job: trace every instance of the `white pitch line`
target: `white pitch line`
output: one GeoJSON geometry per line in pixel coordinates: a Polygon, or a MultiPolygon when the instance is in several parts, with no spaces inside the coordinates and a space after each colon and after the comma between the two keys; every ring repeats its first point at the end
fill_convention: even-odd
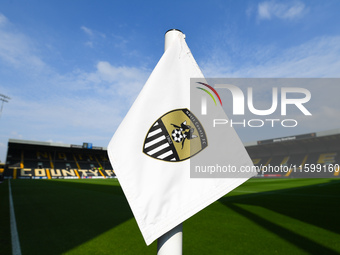
{"type": "Polygon", "coordinates": [[[21,255],[21,251],[18,233],[17,230],[16,220],[15,217],[13,201],[12,196],[11,186],[10,179],[9,180],[9,194],[10,212],[10,223],[11,231],[12,249],[12,255],[21,255]]]}

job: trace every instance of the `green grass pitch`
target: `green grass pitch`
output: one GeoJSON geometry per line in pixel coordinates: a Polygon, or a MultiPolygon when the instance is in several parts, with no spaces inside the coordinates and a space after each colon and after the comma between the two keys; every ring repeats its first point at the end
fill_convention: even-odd
{"type": "MultiPolygon", "coordinates": [[[[183,254],[190,254],[340,254],[340,179],[251,179],[218,201],[212,204],[186,221],[183,226],[183,254]]],[[[134,219],[128,204],[117,180],[108,178],[107,180],[11,180],[12,192],[22,255],[53,254],[156,254],[156,242],[147,247],[134,219]]],[[[0,185],[0,255],[11,254],[11,245],[9,215],[8,180],[0,185]]]]}

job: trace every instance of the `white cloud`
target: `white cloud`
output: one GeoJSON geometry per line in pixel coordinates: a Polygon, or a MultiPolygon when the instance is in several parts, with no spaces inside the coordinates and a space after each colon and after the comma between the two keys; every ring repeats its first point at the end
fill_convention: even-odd
{"type": "Polygon", "coordinates": [[[94,34],[94,33],[91,29],[84,26],[81,26],[81,30],[82,30],[89,36],[93,36],[94,34]]]}
{"type": "Polygon", "coordinates": [[[122,66],[115,66],[106,61],[99,61],[96,65],[94,71],[87,72],[80,70],[63,75],[58,75],[54,82],[57,86],[63,90],[63,95],[68,94],[73,96],[76,92],[79,95],[86,96],[90,95],[100,97],[103,99],[111,100],[111,98],[119,99],[123,105],[130,104],[134,101],[139,92],[146,81],[151,71],[142,67],[122,66]]]}
{"type": "Polygon", "coordinates": [[[81,31],[82,29],[85,33],[86,34],[90,37],[93,38],[97,37],[106,38],[106,35],[104,33],[97,31],[96,31],[85,26],[81,26],[81,31]]]}
{"type": "Polygon", "coordinates": [[[258,4],[257,14],[259,19],[262,20],[269,20],[273,18],[276,18],[286,20],[292,20],[300,17],[304,15],[307,10],[305,4],[299,1],[297,1],[289,3],[285,3],[273,1],[266,1],[258,4]]]}
{"type": "Polygon", "coordinates": [[[221,49],[216,50],[212,55],[212,58],[207,60],[201,64],[202,69],[206,77],[294,77],[339,77],[340,63],[340,36],[330,36],[326,37],[319,37],[297,46],[286,49],[280,49],[270,46],[263,46],[263,49],[253,49],[253,54],[249,54],[247,60],[243,63],[236,65],[231,64],[232,60],[227,56],[225,51],[221,49]],[[224,56],[224,59],[229,59],[225,65],[222,59],[215,56],[224,56]]]}
{"type": "Polygon", "coordinates": [[[34,50],[33,42],[26,36],[20,33],[15,31],[12,24],[8,21],[6,17],[0,13],[0,61],[2,60],[7,64],[12,66],[16,68],[24,68],[29,71],[40,71],[46,67],[46,65],[42,59],[38,55],[34,50]]]}
{"type": "MultiPolygon", "coordinates": [[[[13,98],[11,108],[7,110],[7,114],[19,119],[28,126],[31,126],[33,132],[40,129],[49,130],[58,129],[61,134],[68,126],[68,132],[72,132],[73,129],[81,129],[90,133],[96,131],[103,133],[109,126],[111,131],[117,126],[136,97],[144,84],[149,74],[148,70],[133,67],[119,66],[113,66],[109,62],[99,61],[95,68],[92,72],[77,71],[66,74],[51,73],[46,77],[42,77],[41,81],[46,87],[46,94],[39,100],[26,94],[21,94],[20,97],[13,98]]],[[[48,139],[54,139],[55,134],[52,134],[48,139]]],[[[20,129],[20,125],[16,128],[20,129]]]]}
{"type": "MultiPolygon", "coordinates": [[[[322,36],[296,46],[285,49],[281,49],[271,46],[264,45],[262,50],[253,45],[254,49],[246,52],[254,52],[247,55],[249,59],[242,59],[243,61],[230,57],[229,53],[220,48],[213,53],[211,59],[199,63],[206,78],[207,77],[264,78],[333,78],[340,77],[340,36],[322,36]]],[[[297,128],[291,129],[284,129],[275,128],[270,130],[262,129],[257,130],[255,139],[253,131],[246,132],[247,129],[238,131],[242,138],[248,141],[267,137],[277,137],[295,134],[312,132],[338,128],[340,109],[337,98],[340,92],[339,86],[324,84],[320,84],[308,87],[312,94],[312,99],[308,105],[308,109],[314,116],[308,117],[301,116],[301,112],[295,115],[288,117],[298,120],[299,124],[297,128]]],[[[263,109],[267,109],[271,104],[270,98],[265,98],[265,93],[270,91],[273,85],[269,84],[256,85],[252,83],[255,91],[260,95],[256,98],[261,98],[261,103],[267,103],[263,109]]],[[[229,110],[230,106],[226,111],[229,117],[232,117],[229,110]]],[[[282,116],[269,116],[275,118],[282,118],[282,116]]],[[[222,101],[229,102],[222,97],[222,101]]],[[[224,96],[222,91],[221,96],[224,96]]]]}
{"type": "Polygon", "coordinates": [[[94,46],[93,42],[92,41],[88,41],[84,44],[87,46],[91,48],[95,47],[94,46]]]}
{"type": "Polygon", "coordinates": [[[13,96],[11,102],[6,109],[3,120],[5,124],[2,127],[5,135],[0,141],[6,142],[9,137],[30,140],[44,140],[63,141],[67,143],[71,143],[80,144],[85,141],[92,142],[98,146],[107,146],[108,142],[129,108],[145,81],[148,74],[147,70],[140,69],[133,67],[115,67],[108,62],[99,62],[93,72],[82,72],[70,73],[66,75],[54,74],[41,81],[48,88],[47,93],[49,94],[38,100],[33,96],[23,93],[17,96],[13,96]],[[19,119],[22,124],[17,125],[19,119]]]}
{"type": "Polygon", "coordinates": [[[5,25],[8,21],[8,20],[4,15],[0,13],[0,26],[5,25]]]}
{"type": "Polygon", "coordinates": [[[85,26],[81,26],[81,30],[88,36],[90,40],[85,43],[85,45],[91,48],[93,48],[95,43],[98,39],[105,39],[106,37],[107,36],[103,33],[96,31],[85,26]]]}
{"type": "Polygon", "coordinates": [[[141,68],[121,66],[119,67],[112,66],[109,62],[104,61],[100,61],[97,65],[97,70],[94,75],[98,78],[103,82],[107,82],[111,84],[111,88],[116,90],[120,96],[126,96],[134,98],[136,97],[142,86],[146,81],[148,74],[149,76],[149,71],[141,68]]]}
{"type": "MultiPolygon", "coordinates": [[[[150,70],[131,66],[116,66],[107,61],[98,61],[92,70],[72,70],[67,73],[61,73],[53,67],[43,61],[39,55],[35,41],[15,29],[14,25],[9,22],[6,17],[0,14],[0,65],[11,71],[15,76],[8,75],[11,84],[0,84],[0,92],[12,97],[2,116],[2,134],[0,138],[0,143],[6,144],[9,138],[14,138],[30,140],[57,141],[80,144],[85,141],[92,142],[98,146],[106,146],[111,137],[148,77],[150,70]]],[[[105,39],[105,35],[85,27],[80,28],[90,37],[92,43],[97,37],[105,39]]],[[[5,149],[0,146],[0,155],[2,160],[4,159],[5,149]]]]}

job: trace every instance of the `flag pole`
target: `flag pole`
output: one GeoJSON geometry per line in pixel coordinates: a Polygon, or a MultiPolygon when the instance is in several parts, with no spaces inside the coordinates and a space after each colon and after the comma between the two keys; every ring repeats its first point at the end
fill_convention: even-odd
{"type": "MultiPolygon", "coordinates": [[[[183,230],[182,223],[177,226],[157,239],[157,255],[180,255],[182,254],[183,230]]],[[[169,29],[165,34],[165,42],[164,51],[166,51],[170,46],[172,42],[179,34],[183,34],[180,30],[176,29],[169,29]]]]}
{"type": "Polygon", "coordinates": [[[179,34],[183,34],[185,36],[182,32],[183,31],[181,31],[177,29],[172,29],[168,30],[165,34],[165,37],[164,52],[169,48],[172,42],[179,34]]]}
{"type": "Polygon", "coordinates": [[[177,226],[166,233],[162,236],[158,238],[157,245],[157,255],[181,255],[182,253],[182,240],[183,238],[182,223],[177,226]]]}

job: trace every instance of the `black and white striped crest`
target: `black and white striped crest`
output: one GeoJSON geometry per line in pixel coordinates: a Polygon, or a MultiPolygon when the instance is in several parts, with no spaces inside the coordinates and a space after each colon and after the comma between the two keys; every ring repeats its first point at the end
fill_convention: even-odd
{"type": "Polygon", "coordinates": [[[176,109],[165,114],[153,123],[146,136],[143,146],[143,152],[153,158],[165,161],[176,162],[185,160],[196,154],[207,147],[207,140],[205,132],[199,120],[187,109],[176,109]]]}

